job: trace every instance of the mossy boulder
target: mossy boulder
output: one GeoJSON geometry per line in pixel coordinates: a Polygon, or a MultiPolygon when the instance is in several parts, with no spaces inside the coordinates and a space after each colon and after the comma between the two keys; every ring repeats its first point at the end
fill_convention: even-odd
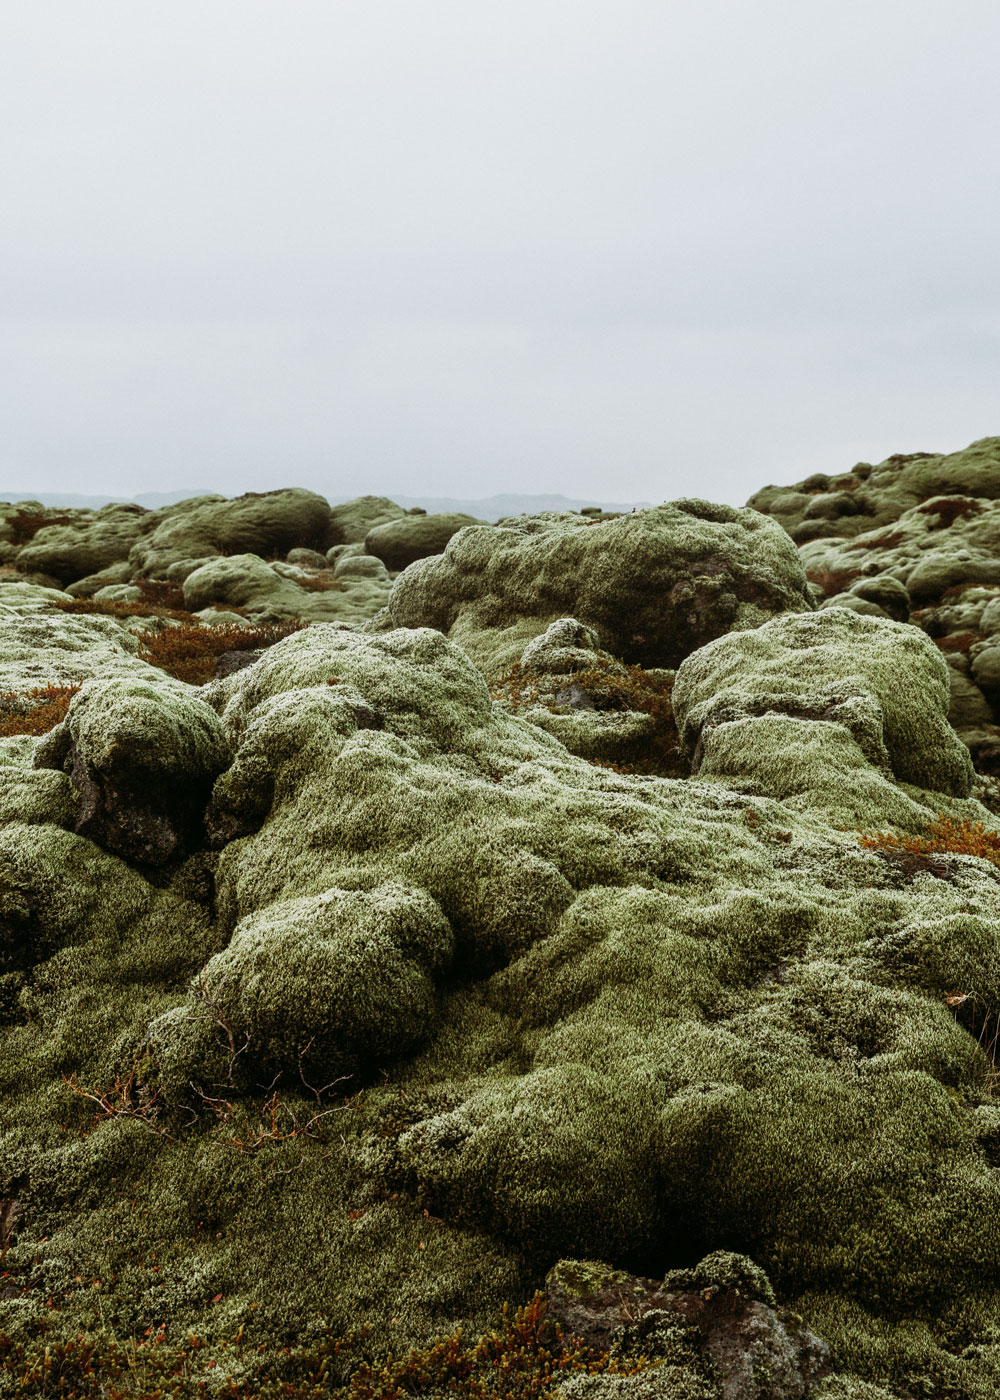
{"type": "Polygon", "coordinates": [[[915,456],[902,464],[899,473],[899,484],[904,490],[912,491],[924,499],[953,494],[994,499],[1000,499],[1000,437],[988,437],[976,441],[963,450],[950,454],[915,456]]]}
{"type": "Polygon", "coordinates": [[[138,656],[139,643],[136,637],[116,619],[99,615],[69,616],[51,605],[57,601],[72,602],[66,595],[24,587],[14,606],[4,607],[2,600],[14,596],[14,587],[0,592],[0,690],[22,692],[42,687],[70,685],[97,674],[156,675],[138,656]]]}
{"type": "Polygon", "coordinates": [[[331,512],[332,527],[330,544],[334,546],[346,544],[363,543],[369,531],[386,523],[404,518],[408,512],[386,497],[366,495],[332,507],[331,512]]]}
{"type": "Polygon", "coordinates": [[[390,581],[387,569],[381,559],[366,554],[346,554],[337,559],[333,568],[334,577],[340,579],[372,579],[388,585],[390,581]]]}
{"type": "Polygon", "coordinates": [[[310,570],[325,570],[327,566],[326,554],[313,549],[297,547],[288,551],[286,558],[286,563],[310,570]]]}
{"type": "Polygon", "coordinates": [[[92,598],[99,590],[107,586],[127,584],[131,581],[132,575],[131,565],[124,559],[92,574],[87,575],[68,585],[66,591],[72,597],[80,599],[92,598]]]}
{"type": "Polygon", "coordinates": [[[582,1377],[564,1390],[566,1396],[641,1395],[672,1397],[721,1397],[725,1400],[803,1400],[832,1369],[829,1347],[788,1310],[777,1308],[774,1292],[764,1271],[748,1256],[716,1250],[692,1269],[672,1270],[661,1283],[590,1261],[561,1260],[546,1276],[546,1294],[554,1317],[571,1334],[597,1349],[615,1348],[627,1355],[641,1353],[655,1364],[632,1379],[601,1377],[593,1390],[582,1377]]]}
{"type": "Polygon", "coordinates": [[[80,799],[74,828],[101,846],[142,865],[160,865],[201,840],[203,816],[215,777],[231,762],[230,746],[215,712],[181,684],[160,676],[156,681],[117,677],[89,680],[72,699],[66,719],[41,741],[35,753],[35,766],[68,772],[80,799]]]}
{"type": "Polygon", "coordinates": [[[393,571],[403,570],[417,560],[441,554],[450,540],[459,530],[472,525],[484,525],[483,521],[463,513],[408,515],[374,527],[366,534],[364,543],[367,552],[382,560],[386,567],[393,571]]]}
{"type": "Polygon", "coordinates": [[[626,666],[600,649],[595,633],[571,617],[552,623],[543,634],[530,642],[510,674],[492,688],[496,702],[554,736],[571,752],[587,759],[630,770],[666,774],[688,771],[680,758],[670,698],[674,672],[626,666]]]}
{"type": "Polygon", "coordinates": [[[284,556],[292,548],[303,547],[323,552],[333,543],[330,505],[323,497],[299,487],[263,493],[250,493],[228,500],[215,497],[198,498],[160,513],[160,522],[134,546],[129,559],[137,575],[162,578],[174,562],[217,555],[284,556]]]}
{"type": "Polygon", "coordinates": [[[255,1059],[269,1072],[293,1070],[303,1061],[321,1064],[326,1075],[355,1072],[361,1064],[383,1063],[431,1039],[438,1011],[433,975],[450,965],[455,937],[441,910],[426,891],[391,883],[367,889],[328,889],[319,895],[281,901],[241,922],[227,948],[206,966],[203,985],[238,1038],[253,1046],[255,1059]]]}
{"type": "Polygon", "coordinates": [[[521,523],[467,528],[452,538],[443,554],[412,564],[396,582],[385,611],[371,625],[382,628],[433,626],[461,644],[490,679],[499,679],[518,660],[526,644],[561,617],[572,616],[594,631],[603,649],[629,663],[669,668],[711,639],[733,629],[754,627],[779,612],[813,608],[796,550],[782,530],[755,512],[689,500],[596,522],[578,515],[525,517],[521,523]]]}
{"type": "Polygon", "coordinates": [[[850,471],[830,476],[818,472],[791,487],[769,485],[754,494],[747,505],[774,517],[800,545],[815,540],[853,539],[879,531],[922,503],[939,496],[1000,499],[1000,437],[980,439],[964,449],[950,454],[928,453],[895,454],[877,465],[858,463],[850,471]]]}
{"type": "MultiPolygon", "coordinates": [[[[837,607],[815,613],[774,619],[755,630],[721,637],[689,658],[679,669],[673,691],[673,705],[681,740],[701,777],[743,778],[768,794],[817,805],[822,791],[860,826],[872,821],[891,798],[879,777],[963,798],[970,793],[973,776],[971,759],[947,722],[950,694],[949,671],[942,655],[918,629],[837,607]]],[[[892,820],[907,824],[902,801],[892,820]]]]}
{"type": "Polygon", "coordinates": [[[380,576],[372,576],[371,572],[341,580],[328,574],[329,587],[314,590],[308,586],[313,576],[292,566],[268,563],[255,554],[241,554],[236,556],[208,560],[186,575],[182,584],[185,607],[195,613],[212,604],[243,609],[257,621],[266,622],[295,618],[362,623],[373,617],[384,604],[389,594],[390,582],[383,568],[380,576]]]}
{"type": "Polygon", "coordinates": [[[79,512],[63,524],[43,524],[17,555],[17,569],[24,574],[45,574],[66,585],[127,559],[134,544],[141,535],[149,512],[136,505],[113,504],[96,511],[79,512]]]}

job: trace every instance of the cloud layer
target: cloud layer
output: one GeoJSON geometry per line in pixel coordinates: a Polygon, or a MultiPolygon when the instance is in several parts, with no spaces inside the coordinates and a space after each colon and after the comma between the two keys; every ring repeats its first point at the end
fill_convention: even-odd
{"type": "Polygon", "coordinates": [[[190,486],[236,491],[297,482],[336,495],[357,490],[474,496],[512,489],[652,500],[693,492],[739,502],[759,485],[918,448],[950,450],[999,429],[1000,305],[995,231],[1000,220],[1000,96],[994,76],[1000,14],[991,3],[727,4],[714,0],[465,4],[455,0],[310,0],[145,7],[118,0],[19,0],[6,24],[0,67],[6,206],[0,238],[0,407],[4,424],[0,481],[7,489],[129,492],[190,486]]]}

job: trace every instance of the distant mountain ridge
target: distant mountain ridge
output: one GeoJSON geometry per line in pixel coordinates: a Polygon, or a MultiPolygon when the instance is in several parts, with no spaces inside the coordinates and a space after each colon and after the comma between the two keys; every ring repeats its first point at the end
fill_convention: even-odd
{"type": "MultiPolygon", "coordinates": [[[[651,502],[612,503],[593,497],[570,498],[559,494],[515,494],[511,493],[475,499],[425,496],[389,495],[391,499],[404,508],[422,507],[431,513],[465,513],[493,522],[503,517],[554,511],[576,511],[589,506],[622,513],[649,506],[651,502]]],[[[193,497],[212,493],[206,489],[195,487],[173,492],[148,492],[132,496],[42,492],[28,495],[23,492],[0,491],[0,501],[34,500],[46,506],[93,509],[116,502],[132,503],[153,510],[193,497]]],[[[335,506],[356,497],[348,495],[331,495],[326,498],[335,506]]]]}

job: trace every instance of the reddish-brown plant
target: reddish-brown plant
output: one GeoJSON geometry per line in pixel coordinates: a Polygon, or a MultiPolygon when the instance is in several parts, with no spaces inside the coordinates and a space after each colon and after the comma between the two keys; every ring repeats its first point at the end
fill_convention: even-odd
{"type": "Polygon", "coordinates": [[[61,686],[55,685],[36,688],[23,692],[0,692],[0,737],[19,735],[39,736],[47,733],[65,718],[72,698],[80,688],[79,683],[61,686]]]}
{"type": "Polygon", "coordinates": [[[982,640],[981,635],[973,630],[959,633],[954,633],[934,639],[937,647],[943,652],[952,653],[968,654],[971,647],[975,642],[982,640]]]}
{"type": "Polygon", "coordinates": [[[844,547],[850,550],[864,550],[880,548],[889,549],[896,548],[904,542],[905,534],[900,531],[888,531],[873,538],[856,539],[844,547]]]}
{"type": "Polygon", "coordinates": [[[927,502],[917,508],[920,513],[937,516],[937,522],[931,525],[932,530],[944,529],[953,524],[955,520],[972,516],[981,512],[982,508],[979,502],[968,497],[957,496],[955,497],[945,497],[927,502]]]}
{"type": "Polygon", "coordinates": [[[226,652],[267,648],[309,624],[299,619],[291,619],[285,622],[246,627],[236,624],[212,627],[196,622],[145,635],[138,653],[143,660],[190,684],[201,685],[214,678],[216,658],[226,652]]]}
{"type": "Polygon", "coordinates": [[[808,580],[821,588],[827,598],[834,596],[845,590],[851,583],[861,576],[861,569],[843,569],[839,570],[815,570],[807,572],[808,580]]]}
{"type": "Polygon", "coordinates": [[[1000,831],[988,828],[985,824],[965,818],[958,820],[941,813],[920,836],[885,831],[865,832],[860,834],[861,845],[867,849],[878,851],[899,851],[925,855],[942,854],[967,855],[985,859],[1000,868],[1000,831]]]}

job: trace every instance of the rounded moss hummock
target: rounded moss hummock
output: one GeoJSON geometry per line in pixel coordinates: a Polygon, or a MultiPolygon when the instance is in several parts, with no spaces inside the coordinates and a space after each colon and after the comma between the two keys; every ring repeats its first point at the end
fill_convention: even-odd
{"type": "Polygon", "coordinates": [[[973,772],[968,752],[947,722],[950,699],[949,671],[942,655],[919,629],[841,608],[828,608],[814,614],[776,618],[757,629],[721,637],[692,656],[679,668],[673,692],[673,705],[681,739],[698,773],[736,779],[745,776],[761,791],[784,798],[805,790],[839,789],[839,800],[850,805],[855,784],[883,777],[963,798],[971,791],[973,772]]]}
{"type": "Polygon", "coordinates": [[[371,626],[377,628],[433,626],[461,644],[490,679],[499,679],[519,658],[527,642],[544,632],[551,622],[570,615],[594,631],[603,649],[627,662],[670,668],[709,640],[733,629],[755,627],[777,613],[814,607],[796,550],[783,530],[756,512],[693,500],[684,500],[615,518],[593,520],[577,515],[526,517],[523,522],[465,528],[450,540],[443,554],[412,564],[396,582],[385,610],[371,626]]]}
{"type": "Polygon", "coordinates": [[[382,560],[387,568],[394,571],[403,570],[417,560],[442,553],[450,540],[460,530],[469,526],[483,526],[485,522],[467,514],[451,513],[446,514],[405,515],[398,519],[373,527],[365,537],[365,548],[368,553],[382,560]]]}
{"type": "Polygon", "coordinates": [[[170,566],[179,561],[219,555],[253,554],[263,556],[283,555],[296,546],[324,552],[334,542],[330,506],[323,497],[301,487],[261,493],[250,493],[228,500],[218,497],[204,497],[172,506],[157,514],[158,523],[135,543],[129,558],[137,574],[157,578],[165,577],[170,566]]]}

